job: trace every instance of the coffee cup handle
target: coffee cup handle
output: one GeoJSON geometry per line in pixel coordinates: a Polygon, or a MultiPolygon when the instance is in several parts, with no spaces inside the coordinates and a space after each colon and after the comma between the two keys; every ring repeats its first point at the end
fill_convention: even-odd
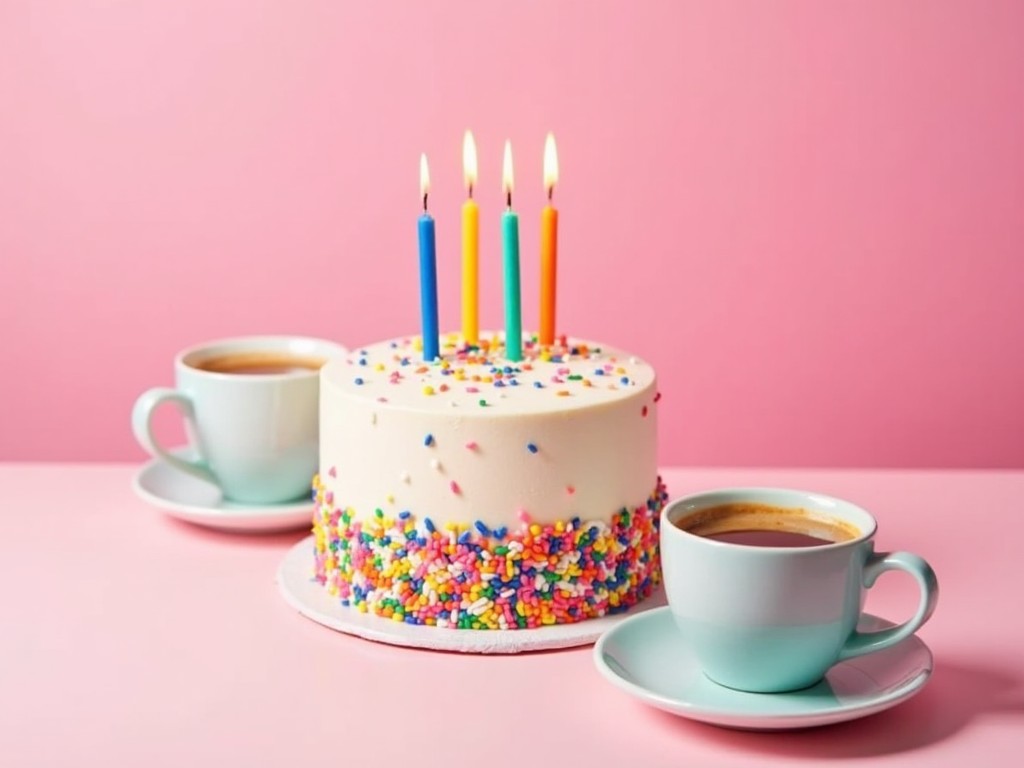
{"type": "Polygon", "coordinates": [[[864,632],[854,631],[840,652],[839,661],[882,650],[897,644],[917,631],[932,615],[938,599],[938,583],[934,571],[924,559],[912,553],[902,551],[890,553],[886,552],[872,553],[864,566],[864,586],[870,589],[883,571],[900,570],[910,574],[917,582],[921,593],[918,608],[914,616],[907,621],[894,627],[874,632],[864,632]]]}
{"type": "Polygon", "coordinates": [[[152,428],[152,417],[158,407],[165,402],[173,402],[186,420],[192,420],[194,416],[193,403],[187,394],[174,389],[164,388],[153,388],[142,394],[135,403],[132,415],[132,424],[134,435],[142,447],[155,457],[182,471],[207,481],[217,483],[215,478],[204,459],[189,460],[171,453],[159,444],[155,438],[152,428]]]}

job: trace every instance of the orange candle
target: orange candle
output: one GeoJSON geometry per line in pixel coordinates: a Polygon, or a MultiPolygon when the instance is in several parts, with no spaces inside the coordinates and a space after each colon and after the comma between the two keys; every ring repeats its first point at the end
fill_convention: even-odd
{"type": "Polygon", "coordinates": [[[553,345],[555,336],[556,294],[557,254],[557,233],[558,213],[552,204],[554,186],[558,179],[558,165],[554,137],[549,132],[545,143],[543,165],[544,183],[547,191],[548,203],[542,211],[541,224],[541,279],[539,340],[542,345],[553,345]]]}
{"type": "Polygon", "coordinates": [[[471,132],[467,131],[464,138],[463,154],[464,176],[467,189],[467,199],[462,208],[462,330],[465,343],[474,346],[479,344],[478,295],[479,212],[477,203],[473,200],[473,193],[477,178],[477,154],[474,140],[471,132]]]}

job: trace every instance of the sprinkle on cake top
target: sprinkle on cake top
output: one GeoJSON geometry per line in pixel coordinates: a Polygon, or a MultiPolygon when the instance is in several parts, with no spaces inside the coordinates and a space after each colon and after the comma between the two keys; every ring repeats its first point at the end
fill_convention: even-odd
{"type": "Polygon", "coordinates": [[[360,349],[343,359],[329,362],[323,369],[323,382],[360,397],[372,398],[384,405],[425,409],[463,408],[466,416],[571,410],[639,395],[653,384],[655,377],[652,367],[625,352],[562,336],[551,346],[541,346],[533,335],[524,337],[523,360],[513,363],[504,357],[505,346],[500,334],[482,334],[480,345],[466,345],[458,333],[442,336],[440,357],[431,363],[422,362],[422,340],[416,337],[391,340],[360,349]]]}

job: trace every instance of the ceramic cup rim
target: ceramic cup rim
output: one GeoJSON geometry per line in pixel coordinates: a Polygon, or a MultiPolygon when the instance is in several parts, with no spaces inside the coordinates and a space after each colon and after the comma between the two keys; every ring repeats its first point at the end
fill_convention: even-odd
{"type": "Polygon", "coordinates": [[[286,380],[319,378],[321,368],[269,374],[242,373],[210,371],[196,366],[197,361],[214,355],[251,350],[263,350],[325,357],[325,364],[334,358],[347,356],[351,352],[342,345],[328,339],[298,334],[267,334],[263,335],[247,335],[228,337],[199,342],[179,351],[174,357],[174,366],[176,371],[187,371],[189,375],[221,381],[258,381],[271,383],[286,380]]]}
{"type": "Polygon", "coordinates": [[[684,496],[669,502],[662,511],[660,523],[661,536],[668,536],[693,546],[705,546],[728,551],[747,553],[770,557],[806,555],[855,547],[872,538],[877,530],[877,521],[866,509],[845,499],[818,492],[784,487],[762,486],[736,486],[706,490],[684,496]],[[778,506],[797,506],[854,524],[861,533],[855,538],[808,547],[756,546],[720,541],[696,535],[683,530],[675,524],[679,519],[711,507],[732,502],[755,502],[778,506]]]}

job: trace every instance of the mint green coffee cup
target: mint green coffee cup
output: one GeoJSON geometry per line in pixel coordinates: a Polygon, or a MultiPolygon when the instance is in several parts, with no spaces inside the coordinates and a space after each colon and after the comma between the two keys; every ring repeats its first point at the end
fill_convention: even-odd
{"type": "Polygon", "coordinates": [[[680,633],[680,642],[692,652],[707,677],[726,687],[753,692],[783,692],[813,686],[837,662],[892,647],[918,630],[932,616],[938,597],[938,584],[932,568],[919,556],[906,552],[875,552],[876,520],[865,510],[847,501],[815,493],[775,488],[733,488],[697,494],[674,501],[663,510],[660,530],[663,573],[669,606],[680,633]],[[909,572],[920,588],[920,600],[914,616],[898,626],[874,632],[857,632],[867,590],[888,569],[909,572]]]}

